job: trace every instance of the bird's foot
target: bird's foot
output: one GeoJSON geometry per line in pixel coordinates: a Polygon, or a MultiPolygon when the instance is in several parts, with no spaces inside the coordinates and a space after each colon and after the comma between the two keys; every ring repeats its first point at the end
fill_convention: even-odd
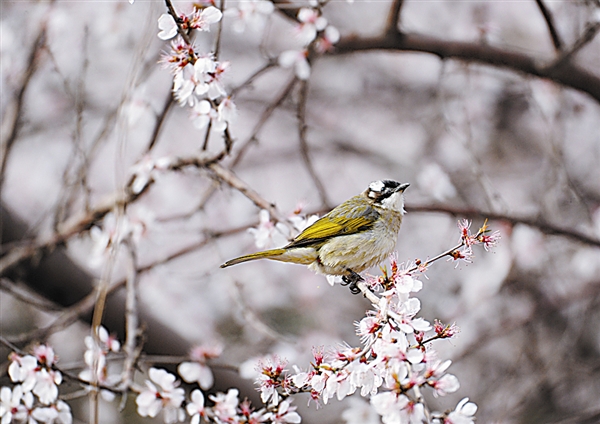
{"type": "Polygon", "coordinates": [[[363,278],[357,273],[351,270],[348,270],[348,275],[344,275],[342,278],[343,282],[341,283],[344,287],[348,285],[351,292],[351,293],[355,295],[360,293],[361,292],[357,285],[358,282],[363,280],[363,278]]]}

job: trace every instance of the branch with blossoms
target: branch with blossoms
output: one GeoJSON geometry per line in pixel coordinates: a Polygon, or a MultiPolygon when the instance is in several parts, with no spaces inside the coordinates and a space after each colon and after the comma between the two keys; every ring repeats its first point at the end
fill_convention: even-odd
{"type": "Polygon", "coordinates": [[[262,401],[271,406],[275,406],[299,393],[309,393],[315,402],[326,404],[335,396],[339,401],[357,392],[363,397],[370,397],[370,406],[381,416],[384,423],[420,422],[439,423],[473,423],[476,405],[465,398],[452,410],[441,412],[430,411],[422,392],[430,388],[436,397],[457,391],[460,386],[457,377],[446,372],[451,364],[450,360],[441,360],[431,346],[433,342],[454,337],[459,331],[455,324],[446,325],[436,319],[433,324],[421,317],[416,317],[422,307],[419,299],[410,295],[421,290],[424,284],[417,278],[425,273],[430,265],[446,256],[452,261],[472,261],[474,245],[482,245],[486,251],[495,246],[500,237],[499,232],[491,232],[485,222],[474,235],[470,231],[470,221],[459,221],[460,243],[429,260],[399,265],[394,254],[390,259],[390,273],[384,268],[381,276],[370,276],[357,284],[357,288],[372,302],[374,309],[367,312],[364,318],[356,324],[356,333],[360,338],[363,345],[354,347],[345,344],[327,349],[317,348],[313,350],[314,360],[306,371],[294,366],[294,373],[286,370],[287,362],[275,356],[259,361],[257,381],[260,387],[262,401]]]}
{"type": "MultiPolygon", "coordinates": [[[[424,287],[418,277],[426,272],[428,266],[446,256],[453,260],[471,261],[473,246],[480,244],[487,250],[497,243],[500,234],[490,232],[485,222],[475,235],[470,233],[470,222],[460,221],[460,244],[424,262],[399,265],[395,256],[390,257],[390,272],[383,268],[381,276],[368,276],[364,282],[368,296],[374,307],[355,327],[363,345],[354,348],[346,344],[328,349],[317,348],[313,350],[314,361],[306,371],[295,366],[292,374],[286,370],[286,362],[276,357],[259,362],[257,381],[264,405],[257,409],[247,400],[240,400],[238,389],[205,397],[205,392],[215,383],[208,361],[219,356],[223,348],[219,346],[201,346],[192,350],[188,358],[177,365],[178,374],[186,383],[199,386],[186,395],[175,375],[164,369],[151,366],[147,371],[148,378],[143,385],[136,384],[130,373],[147,363],[138,357],[135,365],[124,366],[128,359],[121,354],[121,343],[100,326],[95,337],[88,336],[85,340],[84,368],[74,380],[84,388],[79,397],[92,391],[108,401],[113,401],[117,393],[130,392],[136,394],[137,413],[143,417],[156,417],[161,414],[166,424],[184,421],[188,415],[191,423],[300,423],[301,418],[292,402],[292,397],[300,393],[309,393],[315,402],[326,404],[335,396],[339,401],[358,391],[361,396],[370,398],[370,405],[382,418],[384,423],[402,422],[473,423],[476,405],[464,398],[452,411],[438,412],[430,410],[423,395],[424,390],[432,390],[434,397],[456,392],[460,386],[457,377],[446,372],[451,364],[450,360],[441,360],[431,346],[433,342],[454,337],[459,332],[455,324],[445,325],[436,319],[433,324],[418,315],[421,305],[419,299],[410,296],[424,287]]],[[[0,388],[0,415],[5,422],[20,422],[29,418],[43,422],[72,423],[71,410],[61,397],[77,397],[76,393],[59,394],[63,379],[53,349],[45,344],[34,347],[31,355],[20,353],[11,353],[8,373],[13,385],[0,388]]]]}

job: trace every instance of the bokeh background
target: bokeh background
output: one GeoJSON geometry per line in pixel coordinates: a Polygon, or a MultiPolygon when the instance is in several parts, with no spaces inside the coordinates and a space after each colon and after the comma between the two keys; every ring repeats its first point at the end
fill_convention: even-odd
{"type": "MultiPolygon", "coordinates": [[[[501,231],[502,241],[491,253],[476,250],[473,264],[435,263],[419,296],[424,318],[455,322],[462,329],[458,338],[436,345],[441,357],[453,359],[452,371],[461,381],[460,391],[446,398],[429,400],[438,409],[452,408],[465,395],[479,405],[479,423],[576,423],[600,421],[600,312],[600,60],[600,5],[594,1],[453,2],[406,1],[401,7],[400,30],[525,55],[541,68],[562,56],[573,66],[592,74],[588,90],[580,90],[496,63],[448,59],[417,51],[387,50],[333,52],[314,58],[305,97],[298,81],[286,93],[294,72],[272,65],[248,84],[248,78],[287,49],[298,47],[294,20],[276,10],[260,28],[235,32],[232,17],[224,16],[219,57],[232,63],[225,80],[239,111],[229,129],[234,149],[220,162],[286,217],[301,207],[303,214],[322,213],[365,189],[370,181],[385,178],[412,183],[406,193],[407,211],[397,248],[400,261],[427,259],[453,246],[458,240],[457,219],[468,216],[477,228],[490,215],[490,228],[501,231]],[[298,104],[305,101],[306,138],[299,137],[298,104]],[[543,9],[550,13],[561,43],[553,43],[543,9]]],[[[164,3],[147,1],[7,2],[1,4],[2,129],[4,161],[1,198],[3,207],[3,259],[17,248],[52,238],[65,222],[85,217],[129,184],[132,166],[145,158],[191,157],[202,148],[206,133],[193,127],[188,110],[170,101],[172,76],[156,63],[169,43],[158,39],[157,18],[166,11],[164,3]]],[[[371,305],[365,300],[299,266],[259,261],[224,270],[217,267],[226,260],[258,249],[248,228],[258,226],[260,207],[204,167],[190,167],[154,173],[154,183],[124,210],[129,219],[141,225],[134,245],[139,273],[138,292],[153,353],[182,354],[186,345],[219,342],[226,348],[218,363],[237,366],[261,354],[276,353],[301,366],[309,365],[312,345],[358,344],[353,325],[371,305]]],[[[3,274],[0,307],[1,334],[23,346],[42,339],[54,344],[64,366],[80,366],[84,335],[89,331],[85,320],[53,328],[41,336],[23,337],[53,323],[95,279],[123,280],[129,257],[122,249],[109,259],[88,229],[108,225],[103,212],[50,249],[38,249],[3,274]],[[51,307],[30,301],[38,296],[53,299],[51,307]]],[[[322,13],[340,32],[346,47],[357,37],[378,37],[384,30],[392,1],[328,1],[322,13]]],[[[296,401],[306,422],[341,423],[348,400],[318,410],[296,401]]],[[[134,422],[134,413],[118,414],[112,405],[103,404],[104,422],[134,422]]],[[[210,135],[208,152],[222,151],[224,144],[219,133],[210,135]]],[[[208,50],[216,37],[216,28],[196,40],[208,50]]],[[[121,316],[108,328],[122,334],[121,316]]],[[[274,232],[273,245],[284,243],[286,235],[274,232]]],[[[224,387],[240,383],[239,377],[229,375],[224,387]]],[[[84,402],[76,414],[85,422],[84,402]]],[[[190,3],[174,2],[176,8],[191,8],[190,3]]],[[[239,7],[239,2],[227,0],[225,7],[239,7]]],[[[284,11],[301,5],[278,4],[284,11]]]]}

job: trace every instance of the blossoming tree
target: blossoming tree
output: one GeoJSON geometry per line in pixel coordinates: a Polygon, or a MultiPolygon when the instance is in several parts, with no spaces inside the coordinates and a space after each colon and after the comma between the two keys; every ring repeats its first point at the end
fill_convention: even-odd
{"type": "Polygon", "coordinates": [[[305,422],[470,424],[476,419],[541,422],[593,420],[596,382],[597,343],[583,330],[596,322],[597,277],[600,273],[600,198],[597,124],[600,111],[599,39],[600,7],[596,2],[505,5],[407,2],[352,2],[261,0],[147,3],[140,0],[99,5],[59,2],[2,6],[3,112],[0,182],[3,189],[0,340],[7,357],[0,386],[0,418],[5,423],[129,422],[130,417],[174,423],[294,423],[305,422]],[[375,179],[389,177],[413,182],[397,252],[379,268],[366,272],[352,294],[337,281],[281,264],[257,264],[225,273],[217,265],[243,250],[283,245],[332,207],[375,179]]]}

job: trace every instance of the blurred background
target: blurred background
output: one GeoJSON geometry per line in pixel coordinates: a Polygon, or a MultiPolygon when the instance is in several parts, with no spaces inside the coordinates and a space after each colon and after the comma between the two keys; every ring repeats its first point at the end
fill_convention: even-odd
{"type": "MultiPolygon", "coordinates": [[[[441,357],[453,359],[451,370],[461,381],[461,390],[445,398],[428,400],[441,411],[467,396],[479,405],[478,423],[576,423],[600,421],[600,146],[600,36],[600,6],[597,1],[450,2],[405,1],[401,9],[399,29],[445,42],[456,41],[522,55],[541,69],[559,57],[592,76],[583,90],[481,58],[445,59],[420,51],[352,49],[352,40],[379,36],[384,31],[392,1],[327,2],[321,12],[340,33],[346,54],[330,52],[311,60],[311,75],[305,91],[291,70],[271,65],[251,81],[247,80],[285,50],[298,48],[294,20],[277,10],[239,34],[233,16],[225,15],[220,32],[215,28],[195,40],[208,51],[220,33],[219,60],[232,63],[224,84],[237,106],[237,116],[228,129],[234,148],[219,162],[267,202],[275,205],[281,217],[325,212],[381,178],[412,183],[406,193],[407,213],[397,245],[399,261],[428,259],[458,243],[457,219],[467,217],[478,227],[489,216],[491,229],[501,231],[502,241],[489,253],[476,249],[473,264],[435,263],[423,281],[421,316],[459,325],[459,337],[436,345],[441,357]],[[305,103],[304,121],[297,118],[305,103]]],[[[2,160],[2,261],[17,253],[24,258],[3,269],[0,308],[0,332],[19,346],[46,340],[55,347],[65,368],[82,366],[83,338],[90,331],[85,319],[52,325],[88,293],[96,280],[123,281],[131,256],[121,248],[111,256],[91,229],[110,227],[111,201],[131,180],[133,164],[165,157],[192,157],[205,143],[205,131],[194,128],[188,110],[171,101],[172,76],[157,63],[169,43],[158,38],[157,18],[166,11],[164,3],[138,0],[132,5],[126,2],[3,2],[1,8],[2,160]]],[[[121,211],[137,229],[134,236],[138,295],[150,353],[183,355],[190,345],[220,343],[225,349],[218,363],[238,366],[259,354],[275,353],[302,367],[309,365],[312,346],[359,343],[353,323],[362,318],[370,302],[298,266],[262,261],[222,270],[217,267],[227,259],[258,250],[250,228],[259,226],[260,207],[207,168],[194,166],[153,172],[153,183],[121,211]]],[[[341,423],[349,398],[318,410],[297,400],[304,422],[341,423]]],[[[116,289],[104,321],[111,332],[123,334],[122,289],[116,289]]],[[[134,412],[121,414],[105,403],[101,415],[105,422],[135,422],[134,412]]],[[[209,153],[224,150],[223,136],[213,132],[207,139],[209,153]]],[[[234,373],[216,382],[221,389],[242,383],[234,373]]],[[[288,235],[274,230],[270,245],[284,244],[288,235]]],[[[174,2],[176,8],[189,12],[190,2],[174,2]]],[[[287,12],[305,4],[275,5],[287,12]]],[[[73,406],[82,422],[86,406],[73,406]]],[[[74,316],[87,316],[92,307],[82,308],[74,316]]],[[[225,8],[239,8],[241,3],[231,0],[225,8]]],[[[245,382],[248,396],[254,394],[250,382],[245,382]]]]}

